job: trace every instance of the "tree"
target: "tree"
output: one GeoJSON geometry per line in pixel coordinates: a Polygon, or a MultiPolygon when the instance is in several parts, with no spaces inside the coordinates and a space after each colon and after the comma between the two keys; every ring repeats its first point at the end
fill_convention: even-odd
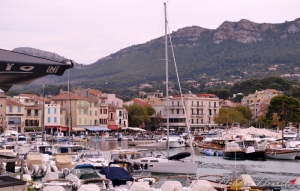
{"type": "Polygon", "coordinates": [[[133,105],[125,106],[124,106],[128,112],[128,118],[129,126],[140,126],[151,121],[150,116],[151,115],[153,115],[155,111],[151,106],[146,106],[135,104],[131,104],[133,105]]]}
{"type": "Polygon", "coordinates": [[[236,109],[235,107],[230,107],[232,108],[220,108],[219,113],[214,119],[215,122],[220,125],[221,124],[226,124],[226,126],[231,125],[235,122],[238,122],[240,124],[247,124],[247,119],[244,118],[241,112],[236,109]]]}
{"type": "Polygon", "coordinates": [[[242,113],[243,117],[249,120],[252,118],[252,113],[250,108],[249,107],[249,106],[242,105],[238,105],[237,107],[236,105],[236,109],[240,112],[242,113]]]}
{"type": "Polygon", "coordinates": [[[289,122],[295,122],[293,123],[299,122],[300,118],[300,112],[299,107],[300,109],[300,103],[297,99],[283,95],[278,95],[280,96],[276,96],[271,99],[270,104],[268,108],[268,111],[266,115],[267,118],[272,121],[273,119],[274,114],[276,114],[279,116],[279,120],[281,123],[284,115],[284,121],[289,122]],[[283,103],[284,105],[284,114],[283,111],[283,103]]]}

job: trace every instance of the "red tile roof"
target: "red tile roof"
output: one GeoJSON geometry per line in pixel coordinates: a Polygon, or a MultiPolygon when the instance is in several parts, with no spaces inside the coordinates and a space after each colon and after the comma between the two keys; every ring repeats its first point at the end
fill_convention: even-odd
{"type": "MultiPolygon", "coordinates": [[[[97,101],[90,98],[80,96],[76,94],[74,94],[70,92],[70,101],[71,100],[85,100],[91,102],[95,102],[97,101]]],[[[68,97],[68,93],[67,92],[63,92],[65,93],[62,93],[58,95],[51,98],[52,101],[67,100],[69,99],[68,97]]]]}
{"type": "Polygon", "coordinates": [[[148,106],[152,104],[146,103],[148,102],[144,100],[139,98],[134,98],[133,102],[135,103],[133,104],[143,105],[148,106]]]}
{"type": "MultiPolygon", "coordinates": [[[[29,97],[27,98],[33,99],[37,101],[43,101],[43,97],[35,95],[36,94],[20,94],[20,96],[25,97],[29,97]]],[[[51,100],[45,97],[44,96],[44,101],[47,102],[47,101],[51,101],[51,100]]]]}
{"type": "Polygon", "coordinates": [[[24,105],[18,102],[8,99],[7,98],[7,102],[6,105],[10,105],[19,106],[24,106],[24,105]]]}
{"type": "Polygon", "coordinates": [[[101,91],[100,91],[93,89],[89,89],[89,92],[94,95],[97,96],[102,94],[101,91]]]}

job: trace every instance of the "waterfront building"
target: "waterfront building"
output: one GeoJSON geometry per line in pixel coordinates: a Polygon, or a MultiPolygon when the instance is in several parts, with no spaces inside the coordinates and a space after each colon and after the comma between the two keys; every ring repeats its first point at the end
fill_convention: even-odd
{"type": "Polygon", "coordinates": [[[249,106],[250,109],[252,113],[252,120],[256,120],[260,115],[265,113],[268,111],[268,107],[270,104],[270,100],[274,97],[282,94],[282,92],[274,89],[265,89],[267,90],[257,91],[253,94],[249,94],[249,95],[242,98],[241,103],[243,105],[249,106]]]}
{"type": "Polygon", "coordinates": [[[1,133],[0,134],[5,131],[6,125],[6,101],[7,103],[6,99],[7,100],[5,95],[4,94],[4,93],[1,89],[0,94],[0,129],[1,133]]]}
{"type": "Polygon", "coordinates": [[[6,102],[6,118],[7,124],[5,124],[6,126],[6,130],[11,130],[16,131],[22,133],[24,133],[25,119],[24,115],[25,107],[24,105],[16,101],[9,99],[7,99],[6,102]]]}
{"type": "Polygon", "coordinates": [[[127,110],[123,107],[123,100],[119,98],[116,97],[115,94],[101,94],[99,100],[99,123],[103,125],[106,125],[109,129],[113,130],[117,130],[121,127],[128,127],[128,114],[127,110]]]}
{"type": "MultiPolygon", "coordinates": [[[[61,91],[60,94],[51,98],[54,104],[58,104],[60,105],[60,109],[64,114],[65,118],[60,121],[68,127],[70,123],[72,127],[97,126],[99,125],[98,120],[98,103],[97,99],[87,98],[89,97],[83,97],[73,93],[71,91],[69,95],[67,91],[61,91]]],[[[62,126],[62,131],[68,131],[68,128],[63,128],[62,126]]]]}

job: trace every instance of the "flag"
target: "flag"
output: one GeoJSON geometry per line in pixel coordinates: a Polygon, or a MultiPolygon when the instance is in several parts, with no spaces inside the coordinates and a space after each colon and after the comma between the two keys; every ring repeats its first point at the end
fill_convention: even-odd
{"type": "Polygon", "coordinates": [[[297,178],[290,180],[290,184],[293,185],[300,185],[300,177],[298,178],[297,178]]]}

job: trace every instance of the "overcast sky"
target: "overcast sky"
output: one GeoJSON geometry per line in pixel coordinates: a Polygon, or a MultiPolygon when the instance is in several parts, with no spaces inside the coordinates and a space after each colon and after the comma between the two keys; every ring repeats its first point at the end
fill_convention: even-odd
{"type": "MultiPolygon", "coordinates": [[[[90,64],[101,58],[117,51],[123,48],[136,44],[140,44],[163,35],[164,33],[163,18],[163,6],[164,0],[1,0],[0,9],[0,49],[11,50],[18,47],[31,47],[56,53],[67,58],[72,59],[79,63],[90,64]]],[[[216,29],[223,21],[238,21],[243,18],[259,23],[281,23],[285,21],[292,21],[299,17],[300,13],[300,0],[183,0],[169,0],[167,4],[167,10],[170,30],[175,31],[180,28],[194,25],[212,29],[216,29]]]]}

